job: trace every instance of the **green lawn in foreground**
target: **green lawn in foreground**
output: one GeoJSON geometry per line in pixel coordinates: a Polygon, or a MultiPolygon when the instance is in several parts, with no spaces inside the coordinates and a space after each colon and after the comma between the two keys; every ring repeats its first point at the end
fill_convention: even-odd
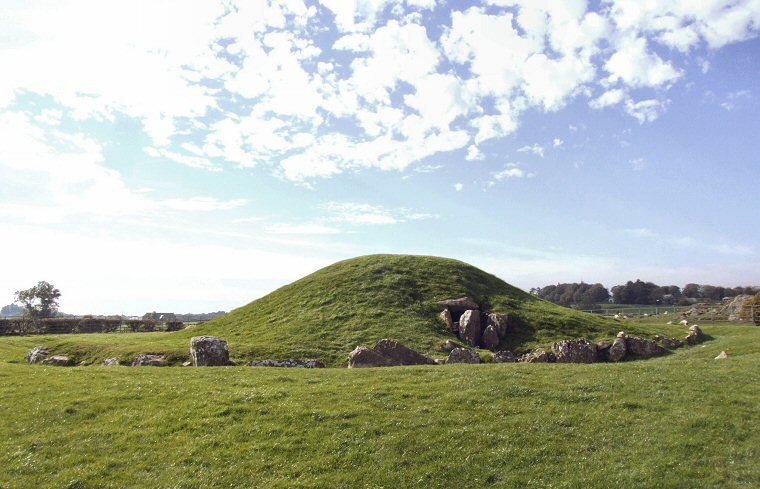
{"type": "Polygon", "coordinates": [[[703,328],[714,339],[661,358],[617,364],[568,365],[506,364],[360,369],[290,370],[241,367],[208,368],[92,367],[59,368],[12,363],[34,339],[0,338],[0,487],[178,487],[533,487],[537,488],[682,487],[760,487],[760,327],[717,324],[703,328]],[[728,361],[712,360],[722,349],[730,354],[728,361]]]}

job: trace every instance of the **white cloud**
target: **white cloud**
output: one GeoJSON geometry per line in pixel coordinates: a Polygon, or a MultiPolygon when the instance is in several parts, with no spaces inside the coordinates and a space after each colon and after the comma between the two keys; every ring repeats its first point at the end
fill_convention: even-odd
{"type": "Polygon", "coordinates": [[[328,222],[333,222],[346,223],[354,225],[389,225],[412,221],[424,220],[437,218],[437,216],[427,213],[423,213],[403,208],[389,209],[381,206],[348,202],[329,202],[320,207],[332,214],[324,219],[328,222]]]}
{"type": "Polygon", "coordinates": [[[556,148],[563,146],[564,142],[562,139],[558,138],[554,138],[553,141],[553,147],[556,148]]]}
{"type": "Polygon", "coordinates": [[[454,189],[456,192],[460,192],[463,190],[464,186],[462,183],[455,183],[454,185],[454,189]]]}
{"type": "Polygon", "coordinates": [[[615,89],[607,90],[601,95],[595,99],[591,100],[589,103],[590,106],[595,109],[601,109],[607,107],[616,105],[623,101],[625,97],[625,91],[621,89],[617,88],[615,89]]]}
{"type": "Polygon", "coordinates": [[[632,167],[635,171],[639,171],[643,170],[646,166],[646,159],[642,158],[637,158],[629,161],[632,167]]]}
{"type": "Polygon", "coordinates": [[[208,197],[196,197],[192,198],[170,199],[161,201],[160,205],[169,209],[184,211],[210,211],[229,210],[242,207],[248,204],[248,199],[237,199],[226,201],[221,201],[217,199],[208,197]]]}
{"type": "Polygon", "coordinates": [[[720,104],[722,108],[728,111],[734,110],[741,101],[751,98],[751,92],[748,90],[740,90],[738,91],[730,92],[726,97],[725,101],[720,104]]]}
{"type": "Polygon", "coordinates": [[[681,75],[671,64],[662,60],[657,54],[649,52],[646,38],[625,38],[618,42],[616,51],[605,64],[605,68],[610,74],[606,81],[610,83],[621,82],[632,87],[658,87],[664,84],[671,83],[678,79],[681,75]]]}
{"type": "Polygon", "coordinates": [[[662,101],[653,99],[636,102],[628,98],[625,103],[625,109],[628,114],[637,119],[640,124],[647,122],[652,122],[658,118],[668,105],[669,101],[662,101]]]}
{"type": "Polygon", "coordinates": [[[543,158],[545,149],[541,146],[536,143],[531,146],[527,145],[517,149],[518,152],[523,153],[530,153],[534,154],[543,158]]]}
{"type": "Polygon", "coordinates": [[[483,160],[485,156],[478,147],[477,145],[470,145],[467,149],[467,153],[464,160],[470,161],[483,160]]]}
{"type": "Polygon", "coordinates": [[[322,235],[337,234],[341,233],[340,229],[334,227],[326,226],[319,224],[301,224],[277,223],[265,227],[265,232],[269,234],[284,235],[322,235]]]}

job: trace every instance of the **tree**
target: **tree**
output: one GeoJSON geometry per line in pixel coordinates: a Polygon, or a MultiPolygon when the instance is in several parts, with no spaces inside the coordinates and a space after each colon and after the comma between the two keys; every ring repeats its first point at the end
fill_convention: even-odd
{"type": "Polygon", "coordinates": [[[51,284],[41,280],[37,285],[25,290],[15,291],[15,302],[20,303],[24,309],[27,315],[33,318],[46,318],[55,316],[59,306],[58,301],[61,295],[60,291],[51,284]]]}

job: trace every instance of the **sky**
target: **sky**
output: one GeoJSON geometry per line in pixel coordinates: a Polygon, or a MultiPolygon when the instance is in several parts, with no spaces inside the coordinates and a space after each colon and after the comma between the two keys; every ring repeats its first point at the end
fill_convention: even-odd
{"type": "Polygon", "coordinates": [[[444,1],[439,0],[69,1],[4,0],[0,5],[0,222],[3,264],[0,270],[0,304],[12,303],[14,292],[45,280],[61,289],[60,310],[76,314],[142,314],[148,311],[186,313],[234,309],[335,261],[372,253],[408,253],[450,257],[466,261],[524,289],[562,282],[601,282],[608,287],[638,279],[665,284],[759,285],[760,133],[760,0],[657,1],[653,0],[520,0],[444,1]]]}

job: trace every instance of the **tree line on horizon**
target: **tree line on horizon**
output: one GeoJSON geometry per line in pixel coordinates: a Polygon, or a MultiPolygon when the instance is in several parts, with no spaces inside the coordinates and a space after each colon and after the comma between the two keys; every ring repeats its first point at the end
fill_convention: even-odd
{"type": "Polygon", "coordinates": [[[577,306],[590,309],[597,304],[610,302],[618,304],[657,305],[686,305],[691,303],[695,300],[719,301],[726,297],[733,297],[744,294],[752,295],[760,291],[760,287],[750,286],[726,287],[692,283],[686,284],[683,288],[673,285],[660,286],[652,282],[637,281],[629,281],[623,285],[615,285],[610,290],[600,283],[591,284],[583,283],[560,283],[543,287],[535,287],[531,289],[530,293],[548,301],[568,307],[577,306]]]}

